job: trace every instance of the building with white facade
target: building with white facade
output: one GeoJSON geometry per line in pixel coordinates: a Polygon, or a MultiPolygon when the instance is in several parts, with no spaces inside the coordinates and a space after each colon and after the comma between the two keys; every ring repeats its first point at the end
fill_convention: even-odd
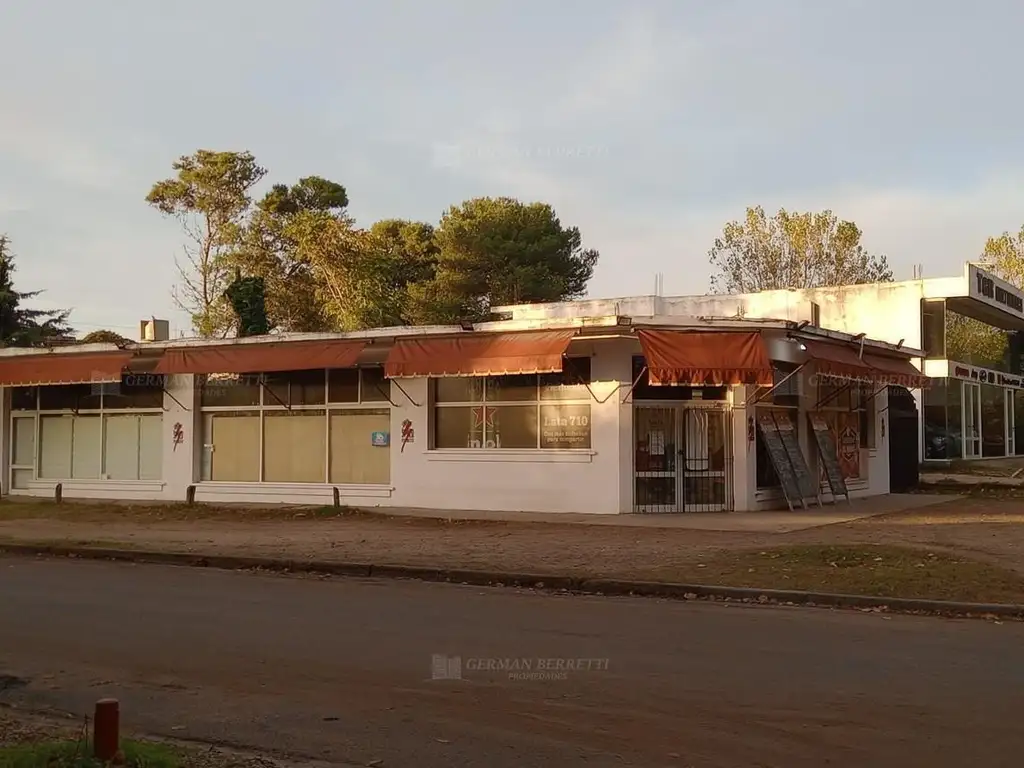
{"type": "Polygon", "coordinates": [[[824,330],[831,304],[766,294],[752,297],[639,298],[500,308],[503,319],[471,326],[378,329],[346,334],[292,334],[245,339],[146,341],[122,349],[109,345],[81,345],[44,350],[0,349],[3,494],[62,497],[214,502],[331,504],[335,496],[348,506],[599,513],[719,511],[801,507],[890,491],[889,395],[927,383],[911,362],[923,354],[910,334],[901,344],[875,340],[870,333],[824,330]],[[842,475],[840,493],[829,481],[826,464],[842,475]]]}

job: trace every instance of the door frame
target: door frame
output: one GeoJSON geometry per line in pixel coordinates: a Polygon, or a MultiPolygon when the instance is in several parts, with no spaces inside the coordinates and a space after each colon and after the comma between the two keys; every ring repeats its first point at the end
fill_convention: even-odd
{"type": "Polygon", "coordinates": [[[732,510],[734,502],[732,407],[727,401],[673,400],[636,402],[633,406],[633,438],[631,442],[631,492],[634,512],[644,514],[671,514],[701,512],[722,512],[732,510]],[[671,439],[676,456],[671,469],[659,470],[637,470],[637,412],[642,410],[673,411],[673,429],[671,435],[665,435],[666,444],[671,439]],[[724,457],[722,470],[710,469],[710,458],[692,457],[686,454],[686,433],[689,422],[688,414],[695,411],[714,413],[721,421],[724,457]],[[668,511],[665,504],[640,505],[637,500],[637,479],[670,477],[674,480],[675,502],[668,511]],[[723,496],[720,504],[692,503],[688,500],[687,479],[695,477],[721,481],[723,488],[723,496]],[[687,471],[688,464],[693,459],[706,461],[706,468],[687,471]]]}

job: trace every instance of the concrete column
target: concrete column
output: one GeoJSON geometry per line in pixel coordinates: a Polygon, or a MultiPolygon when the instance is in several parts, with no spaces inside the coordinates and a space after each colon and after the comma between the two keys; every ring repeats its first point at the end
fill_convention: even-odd
{"type": "Polygon", "coordinates": [[[190,374],[168,375],[164,395],[163,434],[163,465],[164,499],[178,501],[185,501],[187,487],[197,480],[196,469],[199,453],[202,449],[201,423],[198,394],[194,385],[195,377],[190,374]]]}

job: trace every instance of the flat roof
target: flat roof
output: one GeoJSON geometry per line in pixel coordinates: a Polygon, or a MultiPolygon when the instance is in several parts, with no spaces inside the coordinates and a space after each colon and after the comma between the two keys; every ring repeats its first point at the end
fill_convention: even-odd
{"type": "MultiPolygon", "coordinates": [[[[166,349],[296,343],[317,341],[354,340],[385,345],[401,338],[466,335],[476,333],[510,333],[547,330],[576,330],[579,338],[617,336],[626,338],[633,337],[635,328],[652,328],[711,331],[768,330],[793,333],[810,338],[816,337],[848,342],[861,340],[861,336],[815,327],[789,320],[729,317],[640,316],[600,315],[602,316],[496,320],[469,325],[419,326],[402,326],[333,333],[284,333],[242,338],[205,339],[201,338],[186,338],[157,342],[136,342],[120,347],[114,344],[79,344],[61,345],[48,348],[0,348],[0,358],[39,355],[72,355],[123,350],[141,353],[159,353],[166,349]]],[[[862,338],[866,346],[898,352],[913,357],[921,357],[924,352],[872,339],[862,338]]]]}

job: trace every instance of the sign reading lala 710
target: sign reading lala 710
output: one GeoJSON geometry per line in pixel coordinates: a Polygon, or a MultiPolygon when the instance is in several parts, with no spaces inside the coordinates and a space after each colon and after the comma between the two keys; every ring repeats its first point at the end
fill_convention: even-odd
{"type": "Polygon", "coordinates": [[[1024,317],[1024,299],[1020,290],[1005,281],[986,271],[974,265],[970,265],[968,270],[969,290],[969,296],[992,306],[1020,317],[1024,317]]]}

